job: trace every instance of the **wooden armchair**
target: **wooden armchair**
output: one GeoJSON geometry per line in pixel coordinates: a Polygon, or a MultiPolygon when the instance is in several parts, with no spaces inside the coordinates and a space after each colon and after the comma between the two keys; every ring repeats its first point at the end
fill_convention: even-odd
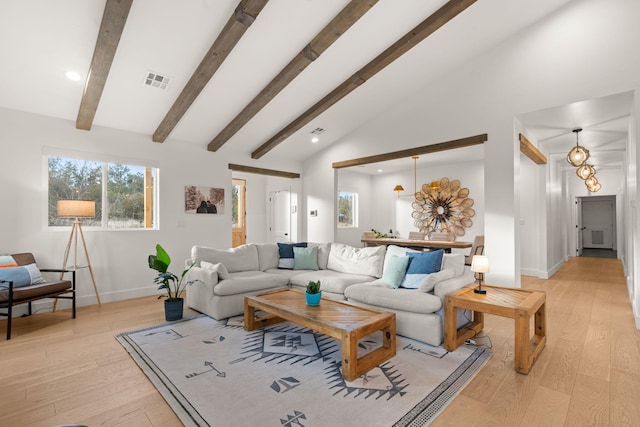
{"type": "MultiPolygon", "coordinates": [[[[5,284],[9,286],[0,286],[0,308],[8,309],[6,313],[0,313],[0,316],[7,316],[7,340],[11,339],[12,307],[21,304],[28,303],[28,314],[32,315],[32,301],[47,298],[59,298],[72,300],[72,317],[76,319],[76,297],[75,270],[53,269],[40,269],[41,272],[73,273],[71,280],[58,280],[18,287],[14,287],[14,282],[10,281],[0,280],[0,285],[5,284]]],[[[35,259],[32,253],[22,253],[11,255],[19,266],[25,266],[31,264],[35,264],[35,259]]]]}

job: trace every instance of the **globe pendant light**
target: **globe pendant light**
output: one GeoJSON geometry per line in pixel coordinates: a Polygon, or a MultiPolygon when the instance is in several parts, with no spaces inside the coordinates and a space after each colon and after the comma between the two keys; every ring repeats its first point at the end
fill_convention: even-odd
{"type": "Polygon", "coordinates": [[[576,146],[569,152],[567,156],[567,160],[572,166],[576,167],[580,166],[586,162],[590,155],[589,150],[579,145],[578,139],[578,135],[582,130],[582,128],[578,128],[573,130],[574,133],[576,133],[576,146]]]}
{"type": "Polygon", "coordinates": [[[591,176],[585,180],[585,184],[589,189],[593,188],[599,183],[597,178],[595,176],[591,176]]]}
{"type": "Polygon", "coordinates": [[[590,187],[588,187],[588,191],[592,192],[593,193],[598,192],[602,187],[603,186],[599,183],[596,183],[594,186],[590,187]]]}
{"type": "Polygon", "coordinates": [[[584,164],[577,168],[576,171],[576,175],[580,178],[584,180],[585,180],[594,175],[595,175],[596,171],[594,167],[593,166],[586,163],[584,163],[584,164]]]}

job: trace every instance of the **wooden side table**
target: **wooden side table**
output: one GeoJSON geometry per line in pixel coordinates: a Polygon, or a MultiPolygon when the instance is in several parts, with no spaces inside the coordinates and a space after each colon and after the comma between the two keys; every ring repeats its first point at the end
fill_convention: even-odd
{"type": "Polygon", "coordinates": [[[491,314],[515,319],[514,367],[516,371],[522,374],[528,374],[533,364],[546,344],[546,313],[545,309],[546,297],[545,292],[483,285],[487,290],[487,294],[478,294],[473,292],[475,284],[448,294],[445,299],[445,312],[444,345],[447,350],[453,351],[467,340],[473,338],[484,326],[484,314],[491,314]],[[456,328],[456,308],[468,309],[473,311],[471,323],[459,329],[456,328]],[[530,325],[532,316],[534,316],[534,333],[531,337],[530,325]]]}

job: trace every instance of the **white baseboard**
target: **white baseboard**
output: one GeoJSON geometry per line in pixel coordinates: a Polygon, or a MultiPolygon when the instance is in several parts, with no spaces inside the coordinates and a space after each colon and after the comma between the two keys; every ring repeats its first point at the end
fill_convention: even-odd
{"type": "MultiPolygon", "coordinates": [[[[107,293],[100,293],[101,302],[105,303],[130,299],[154,295],[160,295],[155,285],[146,287],[107,293]]],[[[43,299],[32,303],[32,314],[47,312],[52,312],[55,299],[43,299]]],[[[95,294],[89,295],[77,296],[76,301],[76,307],[81,307],[86,306],[97,305],[97,299],[95,294]]],[[[28,314],[28,304],[23,304],[13,307],[13,317],[19,317],[28,314]]],[[[71,300],[59,299],[57,309],[62,310],[71,308],[71,300]]]]}

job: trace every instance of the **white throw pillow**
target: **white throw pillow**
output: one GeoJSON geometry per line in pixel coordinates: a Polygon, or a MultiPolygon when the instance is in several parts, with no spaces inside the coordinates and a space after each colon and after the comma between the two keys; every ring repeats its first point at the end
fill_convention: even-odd
{"type": "Polygon", "coordinates": [[[318,246],[318,263],[319,269],[323,270],[327,269],[328,260],[331,247],[331,243],[316,243],[308,242],[308,247],[318,246]]]}
{"type": "Polygon", "coordinates": [[[456,254],[450,253],[445,253],[443,256],[441,270],[448,269],[455,269],[455,276],[453,277],[458,277],[464,275],[465,261],[465,255],[457,253],[456,254]]]}
{"type": "Polygon", "coordinates": [[[328,261],[327,268],[336,271],[349,274],[355,274],[372,276],[378,278],[382,277],[384,258],[386,250],[385,246],[357,248],[339,243],[332,243],[328,261]]]}
{"type": "Polygon", "coordinates": [[[260,269],[257,249],[254,244],[247,244],[231,249],[223,250],[199,246],[193,246],[190,258],[211,263],[222,263],[230,273],[245,271],[257,271],[260,269]]]}
{"type": "Polygon", "coordinates": [[[421,292],[431,292],[434,288],[437,283],[450,279],[455,277],[455,269],[444,269],[434,273],[428,274],[423,281],[418,289],[421,292]]]}
{"type": "Polygon", "coordinates": [[[230,278],[229,273],[226,267],[221,263],[217,263],[215,264],[204,261],[202,261],[201,264],[201,268],[208,269],[215,271],[216,271],[220,280],[224,280],[230,278]]]}

